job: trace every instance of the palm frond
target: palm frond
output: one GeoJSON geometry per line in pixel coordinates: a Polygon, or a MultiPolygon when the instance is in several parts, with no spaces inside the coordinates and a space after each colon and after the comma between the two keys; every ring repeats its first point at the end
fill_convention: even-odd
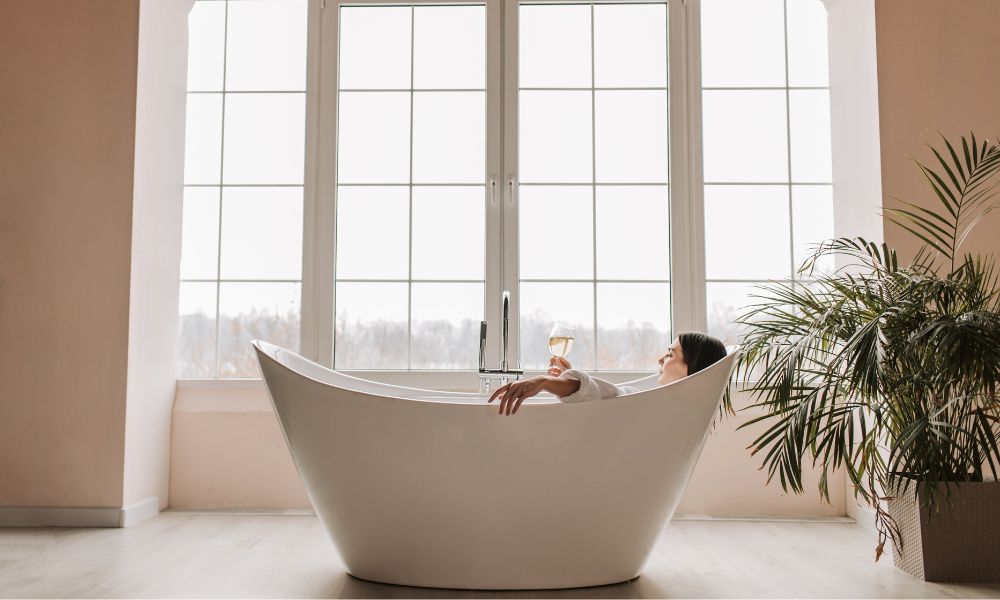
{"type": "MultiPolygon", "coordinates": [[[[819,470],[819,496],[828,498],[829,472],[843,467],[856,495],[874,509],[879,533],[878,557],[887,543],[901,544],[898,528],[882,504],[888,495],[918,492],[914,482],[928,482],[921,503],[942,502],[937,484],[983,479],[987,470],[995,476],[1000,467],[1000,283],[995,259],[959,253],[968,232],[999,206],[1000,147],[971,135],[956,144],[944,139],[944,149],[931,148],[936,164],[915,163],[931,187],[939,209],[907,201],[886,211],[886,216],[925,243],[905,267],[892,248],[860,238],[839,238],[821,243],[800,268],[815,278],[807,285],[798,282],[763,284],[754,291],[755,300],[736,321],[744,332],[743,352],[733,376],[750,399],[748,409],[760,413],[740,426],[760,428],[749,448],[752,455],[759,458],[768,482],[776,481],[787,491],[802,493],[804,463],[819,470]],[[834,256],[838,269],[831,273],[815,273],[819,259],[834,256]],[[948,262],[946,273],[937,268],[942,257],[948,262]]],[[[943,501],[947,501],[950,487],[945,484],[943,501]]]]}
{"type": "Polygon", "coordinates": [[[883,214],[888,220],[905,230],[941,255],[950,268],[954,268],[958,250],[972,229],[988,214],[1000,206],[995,183],[1000,169],[1000,146],[987,140],[979,147],[974,134],[961,137],[961,155],[950,140],[940,135],[946,149],[944,153],[932,146],[928,146],[936,160],[936,165],[932,166],[910,157],[929,184],[940,207],[944,209],[945,214],[938,213],[916,203],[895,199],[903,206],[883,209],[883,214]]]}

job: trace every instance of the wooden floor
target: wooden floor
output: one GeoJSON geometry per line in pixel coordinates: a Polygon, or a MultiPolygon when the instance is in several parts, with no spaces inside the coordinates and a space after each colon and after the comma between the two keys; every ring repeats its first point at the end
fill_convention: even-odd
{"type": "Polygon", "coordinates": [[[1000,585],[988,586],[926,584],[892,568],[891,559],[873,564],[873,536],[855,524],[818,522],[675,521],[667,528],[642,576],[632,582],[609,586],[553,591],[502,592],[447,590],[390,586],[358,580],[348,575],[315,516],[305,515],[257,515],[171,511],[127,529],[0,529],[0,597],[41,597],[300,597],[304,598],[437,597],[575,597],[598,598],[654,597],[880,597],[1000,597],[1000,585]]]}

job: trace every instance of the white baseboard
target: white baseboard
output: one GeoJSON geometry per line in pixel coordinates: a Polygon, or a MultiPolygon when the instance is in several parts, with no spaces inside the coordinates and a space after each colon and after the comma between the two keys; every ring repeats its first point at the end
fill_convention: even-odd
{"type": "Polygon", "coordinates": [[[159,499],[156,497],[150,497],[122,508],[120,512],[120,522],[119,527],[128,527],[142,521],[155,516],[160,512],[159,505],[159,499]]]}
{"type": "Polygon", "coordinates": [[[122,508],[112,507],[0,507],[0,527],[68,527],[113,528],[126,527],[156,515],[159,511],[159,500],[154,496],[122,508]]]}
{"type": "Polygon", "coordinates": [[[857,524],[866,528],[872,531],[876,531],[875,514],[874,510],[866,506],[859,505],[856,507],[856,511],[854,518],[857,524]]]}
{"type": "Polygon", "coordinates": [[[182,513],[196,515],[222,515],[245,516],[316,516],[315,511],[311,508],[269,508],[265,507],[253,508],[246,507],[230,508],[183,508],[169,507],[165,510],[174,513],[182,513]]]}

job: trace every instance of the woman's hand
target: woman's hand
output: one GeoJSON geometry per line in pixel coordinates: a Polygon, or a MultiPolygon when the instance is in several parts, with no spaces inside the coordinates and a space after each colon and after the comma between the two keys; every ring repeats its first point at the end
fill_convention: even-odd
{"type": "Polygon", "coordinates": [[[513,382],[501,386],[493,393],[488,402],[489,403],[500,397],[499,414],[508,415],[515,413],[524,400],[546,390],[549,383],[553,377],[545,375],[541,375],[513,382]]]}
{"type": "Polygon", "coordinates": [[[572,368],[572,366],[566,358],[553,356],[550,360],[550,366],[548,374],[558,378],[564,371],[572,368]]]}
{"type": "MultiPolygon", "coordinates": [[[[560,397],[566,397],[578,391],[581,383],[578,379],[564,378],[548,375],[541,375],[509,383],[497,389],[489,399],[488,404],[498,397],[501,399],[499,413],[509,415],[516,412],[525,399],[544,391],[548,391],[560,397]]],[[[563,361],[569,367],[569,362],[563,361]]]]}

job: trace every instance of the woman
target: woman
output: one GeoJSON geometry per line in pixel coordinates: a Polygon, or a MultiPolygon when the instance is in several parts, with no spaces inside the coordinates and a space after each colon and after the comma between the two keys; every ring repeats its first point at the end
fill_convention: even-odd
{"type": "MultiPolygon", "coordinates": [[[[493,393],[488,402],[500,398],[499,411],[501,415],[515,413],[525,399],[544,391],[549,392],[559,397],[562,402],[579,402],[619,396],[639,391],[630,386],[619,386],[571,368],[570,363],[563,358],[553,357],[550,361],[550,368],[547,375],[541,375],[509,383],[499,388],[493,393]]],[[[686,332],[679,335],[663,355],[658,359],[659,369],[658,384],[665,385],[702,370],[726,356],[726,348],[721,341],[704,333],[686,332]]]]}

